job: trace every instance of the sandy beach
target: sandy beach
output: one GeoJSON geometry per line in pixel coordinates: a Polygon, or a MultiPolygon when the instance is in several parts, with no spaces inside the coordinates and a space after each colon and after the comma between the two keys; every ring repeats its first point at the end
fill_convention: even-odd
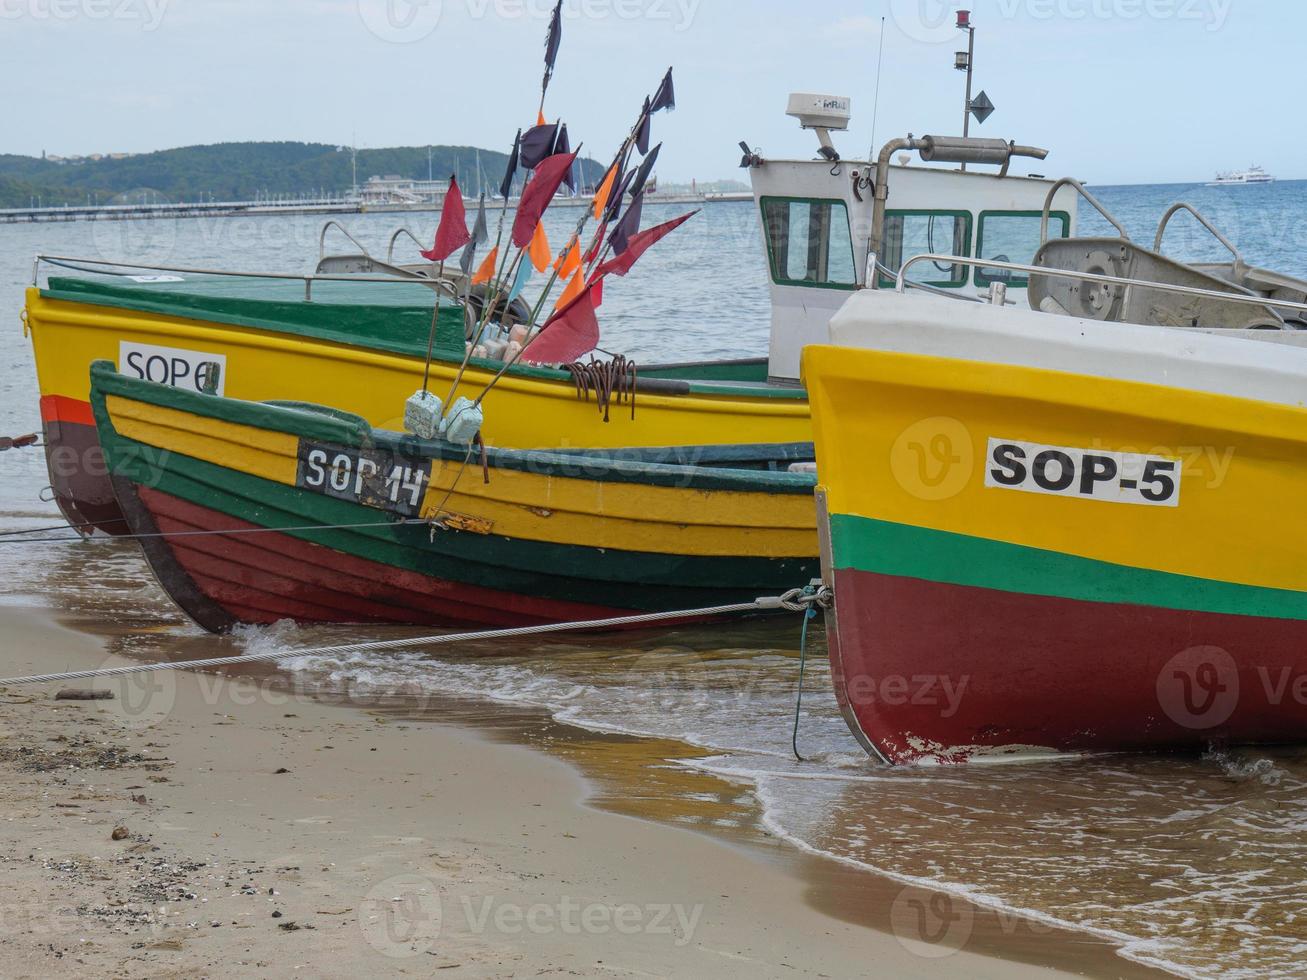
{"type": "MultiPolygon", "coordinates": [[[[252,680],[179,672],[138,679],[0,690],[1,870],[4,900],[0,950],[4,976],[209,976],[235,969],[248,976],[464,975],[469,976],[971,976],[1143,975],[1099,943],[1044,931],[1000,930],[978,914],[966,919],[966,935],[913,937],[912,914],[932,907],[886,882],[776,846],[770,856],[697,833],[589,806],[595,788],[569,765],[541,752],[459,728],[281,694],[252,680]],[[113,701],[56,700],[66,688],[110,690],[113,701]]],[[[105,655],[98,642],[35,609],[0,608],[0,674],[122,663],[105,655]]]]}

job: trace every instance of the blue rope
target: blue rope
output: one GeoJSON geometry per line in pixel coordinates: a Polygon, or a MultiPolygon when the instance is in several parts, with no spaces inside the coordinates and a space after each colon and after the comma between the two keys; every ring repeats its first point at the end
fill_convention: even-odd
{"type": "Polygon", "coordinates": [[[797,760],[802,763],[807,761],[799,752],[797,743],[803,694],[803,689],[806,666],[808,632],[809,624],[817,617],[817,609],[810,607],[805,611],[801,633],[800,671],[792,739],[792,749],[797,760]]]}

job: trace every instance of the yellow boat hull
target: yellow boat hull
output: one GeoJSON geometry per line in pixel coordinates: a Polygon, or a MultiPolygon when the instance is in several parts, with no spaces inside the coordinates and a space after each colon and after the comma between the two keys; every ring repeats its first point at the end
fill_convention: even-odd
{"type": "MultiPolygon", "coordinates": [[[[27,294],[26,324],[34,345],[52,486],[63,509],[74,523],[88,523],[114,533],[123,530],[95,438],[89,403],[89,365],[96,360],[120,361],[123,349],[159,349],[164,375],[169,351],[179,354],[177,363],[197,363],[206,357],[223,360],[223,394],[240,400],[324,402],[360,416],[379,429],[401,430],[406,399],[423,384],[424,362],[422,358],[306,336],[50,297],[34,287],[27,294]]],[[[581,398],[567,375],[534,371],[505,375],[487,398],[483,436],[489,445],[517,448],[603,448],[808,442],[812,439],[807,401],[789,391],[772,398],[756,388],[688,384],[686,394],[640,393],[634,413],[625,406],[614,406],[607,422],[595,403],[581,398]]],[[[494,369],[479,361],[466,372],[454,396],[478,396],[494,378],[494,369]]],[[[431,367],[431,389],[444,398],[456,380],[457,364],[437,360],[431,367]]]]}

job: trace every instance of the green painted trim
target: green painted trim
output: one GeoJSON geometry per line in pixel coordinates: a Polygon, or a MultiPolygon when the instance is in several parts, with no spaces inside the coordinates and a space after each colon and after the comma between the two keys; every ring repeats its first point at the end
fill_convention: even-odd
{"type": "MultiPolygon", "coordinates": [[[[671,449],[629,449],[572,453],[488,448],[487,459],[490,467],[606,483],[640,484],[700,491],[723,491],[797,495],[812,495],[817,481],[814,475],[741,468],[714,469],[712,464],[747,466],[772,460],[785,464],[811,457],[809,444],[788,444],[776,446],[682,447],[671,449]],[[663,461],[680,459],[694,461],[700,465],[663,461]]],[[[97,361],[91,367],[92,409],[98,413],[106,393],[203,417],[343,446],[379,448],[404,456],[462,462],[467,458],[467,447],[419,440],[411,436],[372,429],[363,420],[326,409],[298,408],[212,396],[127,377],[117,372],[110,361],[97,361]]]]}
{"type": "Polygon", "coordinates": [[[773,282],[778,285],[806,288],[854,292],[858,290],[856,260],[853,250],[853,240],[847,202],[841,199],[833,198],[766,196],[760,199],[759,204],[760,215],[768,257],[768,265],[773,282]],[[775,203],[821,205],[837,205],[842,209],[845,219],[845,226],[849,233],[850,259],[854,282],[847,284],[830,281],[815,282],[806,280],[794,280],[782,276],[778,267],[771,237],[768,232],[766,208],[769,203],[775,203]]]}
{"type": "MultiPolygon", "coordinates": [[[[983,259],[983,242],[985,219],[989,217],[1030,217],[1042,219],[1044,211],[992,211],[983,211],[979,214],[975,254],[977,258],[983,259]]],[[[1049,219],[1058,218],[1063,222],[1060,238],[1068,238],[1070,234],[1070,214],[1065,211],[1051,211],[1049,219]]],[[[983,275],[982,267],[975,267],[974,284],[979,287],[988,287],[992,282],[999,281],[983,275]]],[[[1024,289],[1029,287],[1029,277],[1015,276],[1006,282],[1009,287],[1024,289]]],[[[1015,259],[1011,261],[1022,262],[1033,261],[1033,256],[1029,259],[1015,259]]]]}
{"type": "Polygon", "coordinates": [[[692,607],[708,601],[735,601],[782,590],[817,573],[818,560],[814,557],[775,558],[662,555],[517,540],[501,536],[451,532],[432,535],[425,525],[403,525],[338,529],[326,528],[377,522],[380,512],[355,503],[306,492],[178,454],[165,455],[115,432],[102,395],[97,393],[93,403],[107,464],[114,475],[260,527],[287,527],[321,524],[324,530],[288,532],[290,536],[357,557],[451,581],[550,599],[634,609],[692,607]]]}
{"type": "MultiPolygon", "coordinates": [[[[972,255],[974,224],[974,216],[971,212],[963,210],[931,209],[914,210],[900,209],[886,211],[886,220],[893,217],[962,217],[965,222],[965,234],[967,242],[967,249],[961,257],[968,258],[972,255]]],[[[955,279],[923,282],[922,285],[946,289],[961,289],[968,285],[969,275],[964,272],[962,279],[955,279]]],[[[880,288],[894,288],[897,284],[897,280],[887,278],[881,274],[878,280],[880,288]]],[[[905,261],[913,256],[900,256],[900,262],[905,261]]],[[[880,260],[884,259],[883,251],[880,260]]]]}
{"type": "MultiPolygon", "coordinates": [[[[424,285],[376,286],[365,303],[357,295],[369,283],[317,283],[314,303],[303,302],[303,284],[294,280],[242,279],[226,293],[222,286],[232,281],[223,277],[194,277],[186,281],[194,287],[209,286],[214,292],[176,290],[181,284],[123,284],[55,275],[40,295],[54,301],[139,311],[197,322],[229,325],[303,337],[345,346],[425,359],[433,307],[413,304],[371,302],[378,297],[432,292],[424,285]]],[[[767,384],[766,371],[740,377],[720,376],[712,363],[686,367],[681,376],[655,370],[650,378],[688,381],[682,393],[717,398],[807,401],[805,390],[767,384]]],[[[464,357],[462,308],[450,305],[441,309],[435,360],[447,365],[458,365],[464,357]]],[[[510,377],[573,385],[568,372],[518,363],[509,370],[510,377]]],[[[503,367],[502,362],[473,359],[471,365],[494,374],[503,367]]]]}
{"type": "Polygon", "coordinates": [[[838,513],[830,520],[834,567],[964,586],[1098,603],[1122,604],[1207,613],[1290,620],[1307,620],[1307,593],[1230,583],[1138,568],[997,541],[838,513]]]}

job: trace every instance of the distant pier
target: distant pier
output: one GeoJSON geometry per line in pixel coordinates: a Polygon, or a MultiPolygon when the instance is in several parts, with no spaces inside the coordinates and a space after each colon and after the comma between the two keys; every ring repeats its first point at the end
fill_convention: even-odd
{"type": "MultiPolygon", "coordinates": [[[[0,209],[0,224],[30,224],[84,221],[126,221],[218,217],[289,215],[339,215],[344,214],[440,212],[441,206],[433,204],[377,204],[331,198],[276,201],[93,205],[0,209]]],[[[691,204],[696,205],[740,199],[752,199],[752,195],[722,195],[666,194],[647,197],[646,204],[691,204]]],[[[579,207],[591,205],[592,197],[583,195],[572,198],[559,198],[552,207],[579,207]]],[[[487,201],[488,210],[501,210],[504,206],[504,201],[487,201]]],[[[476,207],[476,200],[467,200],[468,207],[476,207]]],[[[515,207],[516,199],[508,204],[515,207]]]]}

